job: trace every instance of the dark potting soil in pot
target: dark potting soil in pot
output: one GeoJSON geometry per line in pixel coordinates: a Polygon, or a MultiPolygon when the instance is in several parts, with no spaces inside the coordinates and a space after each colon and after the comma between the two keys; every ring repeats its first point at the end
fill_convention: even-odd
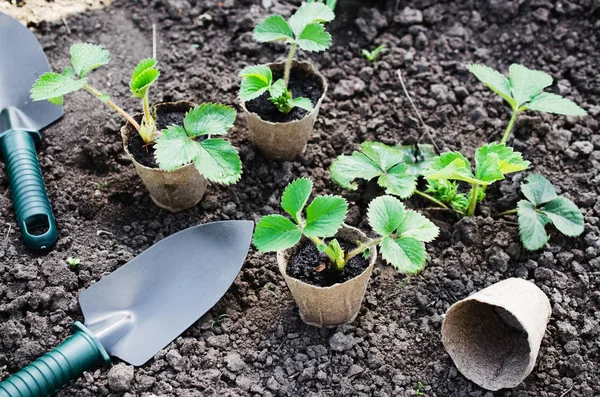
{"type": "MultiPolygon", "coordinates": [[[[146,145],[140,135],[135,131],[129,136],[128,145],[128,150],[139,163],[147,167],[154,168],[158,168],[155,158],[153,145],[146,145]]],[[[186,104],[179,104],[171,108],[160,108],[157,112],[156,117],[157,129],[160,131],[171,125],[177,125],[182,126],[184,118],[189,108],[186,104]]],[[[141,116],[136,117],[136,121],[141,122],[141,116]]]]}
{"type": "MultiPolygon", "coordinates": [[[[289,81],[288,88],[291,89],[293,98],[304,97],[310,99],[313,106],[316,106],[323,93],[322,81],[318,76],[313,73],[309,73],[302,69],[292,68],[289,81]]],[[[268,93],[265,93],[259,97],[246,103],[245,105],[248,111],[255,113],[260,116],[262,120],[278,123],[290,122],[296,120],[300,120],[306,116],[308,112],[306,110],[296,107],[287,114],[281,112],[270,102],[268,93]]],[[[273,81],[283,78],[283,70],[275,70],[273,73],[273,81]]]]}
{"type": "MultiPolygon", "coordinates": [[[[369,267],[369,261],[361,255],[358,255],[349,260],[341,273],[337,273],[329,270],[331,263],[327,255],[319,251],[315,243],[309,240],[301,243],[291,258],[286,271],[288,275],[294,278],[319,287],[327,287],[339,283],[345,282],[363,273],[369,267]],[[321,271],[317,271],[318,267],[323,264],[327,265],[325,269],[321,271]]],[[[346,253],[356,247],[356,245],[343,240],[338,240],[346,253]]]]}

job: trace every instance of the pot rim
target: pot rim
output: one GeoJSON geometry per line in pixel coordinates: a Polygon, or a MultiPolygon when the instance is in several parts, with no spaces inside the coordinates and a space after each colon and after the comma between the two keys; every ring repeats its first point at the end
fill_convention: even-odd
{"type": "MultiPolygon", "coordinates": [[[[129,138],[132,132],[137,132],[128,120],[121,128],[120,130],[123,143],[123,147],[126,153],[136,165],[138,167],[155,172],[168,174],[177,172],[187,167],[194,166],[193,161],[172,171],[163,170],[157,167],[148,167],[138,162],[128,149],[128,144],[129,138]]],[[[183,105],[189,105],[190,109],[198,105],[192,101],[184,100],[169,102],[159,102],[150,106],[154,109],[162,107],[167,107],[183,105]]],[[[131,117],[135,118],[139,116],[143,116],[143,113],[136,113],[131,117]]]]}
{"type": "MultiPolygon", "coordinates": [[[[277,251],[277,262],[285,262],[284,276],[288,277],[299,283],[304,287],[309,287],[316,288],[320,290],[329,290],[337,288],[361,277],[367,272],[374,267],[378,255],[376,246],[371,247],[371,254],[369,258],[369,265],[361,273],[350,279],[343,282],[339,282],[326,287],[317,286],[291,276],[287,272],[287,267],[289,263],[289,260],[285,260],[285,252],[293,249],[307,239],[307,238],[303,236],[299,243],[288,249],[277,251]]],[[[359,229],[344,223],[336,234],[345,229],[359,234],[362,241],[365,240],[369,237],[359,229]]]]}
{"type": "MultiPolygon", "coordinates": [[[[325,77],[321,73],[316,70],[311,62],[307,60],[300,60],[294,59],[292,62],[292,68],[296,65],[307,65],[312,73],[322,80],[323,92],[319,99],[314,107],[313,111],[309,112],[302,118],[297,120],[293,120],[288,122],[273,122],[266,120],[262,119],[257,113],[249,111],[246,107],[245,101],[240,100],[241,106],[245,113],[250,114],[259,119],[263,123],[276,126],[280,125],[297,124],[303,122],[307,118],[317,111],[318,111],[326,95],[328,88],[328,83],[325,77]]],[[[262,65],[270,67],[274,65],[284,65],[286,61],[281,61],[277,62],[273,62],[262,65]]]]}

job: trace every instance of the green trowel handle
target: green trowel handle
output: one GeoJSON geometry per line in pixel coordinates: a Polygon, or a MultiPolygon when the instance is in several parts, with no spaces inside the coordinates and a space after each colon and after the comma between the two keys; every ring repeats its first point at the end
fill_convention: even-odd
{"type": "Polygon", "coordinates": [[[0,397],[48,397],[82,375],[84,371],[90,371],[103,364],[110,367],[110,358],[96,337],[79,322],[74,322],[73,327],[75,333],[60,345],[10,377],[0,384],[0,397]]]}
{"type": "Polygon", "coordinates": [[[34,138],[39,141],[40,137],[39,132],[19,130],[9,130],[0,136],[0,153],[5,162],[12,198],[17,220],[25,243],[30,248],[39,250],[48,248],[54,244],[57,238],[57,225],[47,195],[36,152],[34,138]]]}

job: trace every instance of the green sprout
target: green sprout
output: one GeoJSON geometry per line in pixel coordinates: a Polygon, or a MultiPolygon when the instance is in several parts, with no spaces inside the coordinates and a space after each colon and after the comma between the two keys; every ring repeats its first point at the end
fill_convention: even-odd
{"type": "Polygon", "coordinates": [[[312,2],[325,3],[332,11],[336,11],[335,10],[338,0],[307,0],[306,3],[314,3],[312,2]]]}
{"type": "Polygon", "coordinates": [[[312,111],[314,107],[310,100],[306,98],[298,98],[294,99],[288,87],[293,58],[298,47],[308,52],[319,52],[327,50],[331,44],[332,39],[330,34],[326,32],[323,24],[336,18],[331,8],[320,2],[304,3],[287,21],[281,15],[271,15],[256,26],[253,35],[255,40],[262,43],[267,42],[282,41],[291,45],[285,65],[283,80],[273,81],[272,73],[268,67],[252,66],[246,68],[239,73],[242,80],[239,97],[244,103],[257,98],[267,91],[270,95],[269,100],[283,113],[288,113],[295,107],[300,107],[308,111],[312,111]]]}
{"type": "Polygon", "coordinates": [[[72,257],[68,257],[66,260],[67,263],[73,268],[75,268],[79,266],[81,262],[82,261],[78,258],[72,257]]]}
{"type": "Polygon", "coordinates": [[[156,160],[160,168],[169,171],[175,170],[186,164],[193,163],[199,172],[210,181],[225,184],[235,183],[240,179],[242,166],[238,152],[229,142],[222,138],[212,138],[212,136],[223,136],[234,124],[237,112],[231,107],[219,104],[205,103],[194,108],[187,113],[184,119],[183,126],[172,125],[163,130],[156,139],[154,147],[156,160]]]}
{"type": "Polygon", "coordinates": [[[397,198],[390,196],[381,196],[371,202],[368,209],[369,224],[378,236],[358,244],[355,248],[346,253],[337,239],[333,238],[342,225],[347,213],[348,205],[342,197],[330,195],[316,197],[307,205],[313,187],[312,180],[305,178],[301,178],[290,183],[283,193],[281,203],[282,207],[292,219],[276,214],[263,217],[257,224],[253,239],[254,246],[261,252],[279,251],[290,248],[298,244],[303,236],[315,243],[320,252],[324,252],[330,260],[329,270],[334,273],[342,271],[349,260],[358,255],[366,256],[371,247],[379,246],[383,258],[398,270],[410,274],[415,274],[423,269],[426,258],[425,243],[433,241],[439,235],[439,229],[427,218],[415,211],[406,209],[397,198]]]}
{"type": "Polygon", "coordinates": [[[539,249],[546,245],[550,238],[545,229],[545,225],[552,224],[561,233],[570,237],[580,236],[584,230],[584,218],[577,206],[570,200],[557,194],[551,182],[539,174],[530,174],[521,185],[521,190],[526,200],[519,200],[517,209],[505,212],[499,215],[507,215],[517,213],[521,240],[526,249],[531,251],[539,249]]]}
{"type": "Polygon", "coordinates": [[[227,315],[229,314],[219,314],[211,323],[211,330],[214,330],[215,325],[220,324],[230,317],[227,315]]]}
{"type": "Polygon", "coordinates": [[[387,51],[387,49],[385,45],[381,45],[370,51],[366,49],[362,49],[362,53],[368,61],[373,62],[375,62],[381,54],[387,51]]]}
{"type": "Polygon", "coordinates": [[[466,67],[483,83],[509,103],[512,110],[511,118],[500,143],[506,143],[510,135],[519,114],[526,110],[530,110],[570,116],[584,116],[588,113],[572,101],[559,95],[542,91],[553,84],[553,78],[543,71],[533,70],[518,64],[512,64],[509,68],[509,78],[488,66],[476,64],[471,64],[466,67]]]}
{"type": "Polygon", "coordinates": [[[133,71],[130,88],[134,96],[143,99],[144,116],[141,125],[130,115],[112,101],[110,96],[91,86],[88,81],[88,74],[99,67],[108,64],[111,58],[109,52],[103,46],[86,43],[78,43],[71,46],[70,50],[72,67],[67,67],[62,73],[48,72],[41,75],[34,84],[30,92],[32,101],[46,100],[57,105],[63,105],[64,95],[84,89],[109,106],[129,122],[139,133],[146,144],[151,144],[157,133],[154,119],[150,113],[148,103],[148,88],[155,82],[159,75],[159,71],[155,67],[157,61],[153,59],[143,59],[133,71]]]}
{"type": "Polygon", "coordinates": [[[417,386],[417,387],[415,390],[415,395],[418,396],[425,396],[424,387],[423,383],[420,381],[418,381],[417,386]]]}

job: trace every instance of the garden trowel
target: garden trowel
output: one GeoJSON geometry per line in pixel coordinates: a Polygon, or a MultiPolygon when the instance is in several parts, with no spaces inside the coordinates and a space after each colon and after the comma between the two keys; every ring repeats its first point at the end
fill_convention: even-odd
{"type": "Polygon", "coordinates": [[[78,377],[85,371],[89,371],[102,364],[110,365],[110,355],[137,366],[144,364],[202,316],[224,295],[237,276],[246,257],[250,245],[253,229],[253,221],[223,221],[196,226],[167,237],[80,294],[79,301],[86,324],[73,323],[74,335],[57,347],[0,384],[0,397],[45,397],[52,394],[78,377]]]}
{"type": "Polygon", "coordinates": [[[41,46],[33,34],[22,24],[8,15],[0,13],[0,155],[4,160],[17,221],[25,243],[30,248],[39,250],[50,247],[57,239],[57,227],[46,191],[37,156],[35,144],[41,140],[40,130],[58,120],[63,114],[62,107],[54,105],[46,101],[34,102],[29,98],[29,90],[40,75],[51,70],[41,46]]]}

